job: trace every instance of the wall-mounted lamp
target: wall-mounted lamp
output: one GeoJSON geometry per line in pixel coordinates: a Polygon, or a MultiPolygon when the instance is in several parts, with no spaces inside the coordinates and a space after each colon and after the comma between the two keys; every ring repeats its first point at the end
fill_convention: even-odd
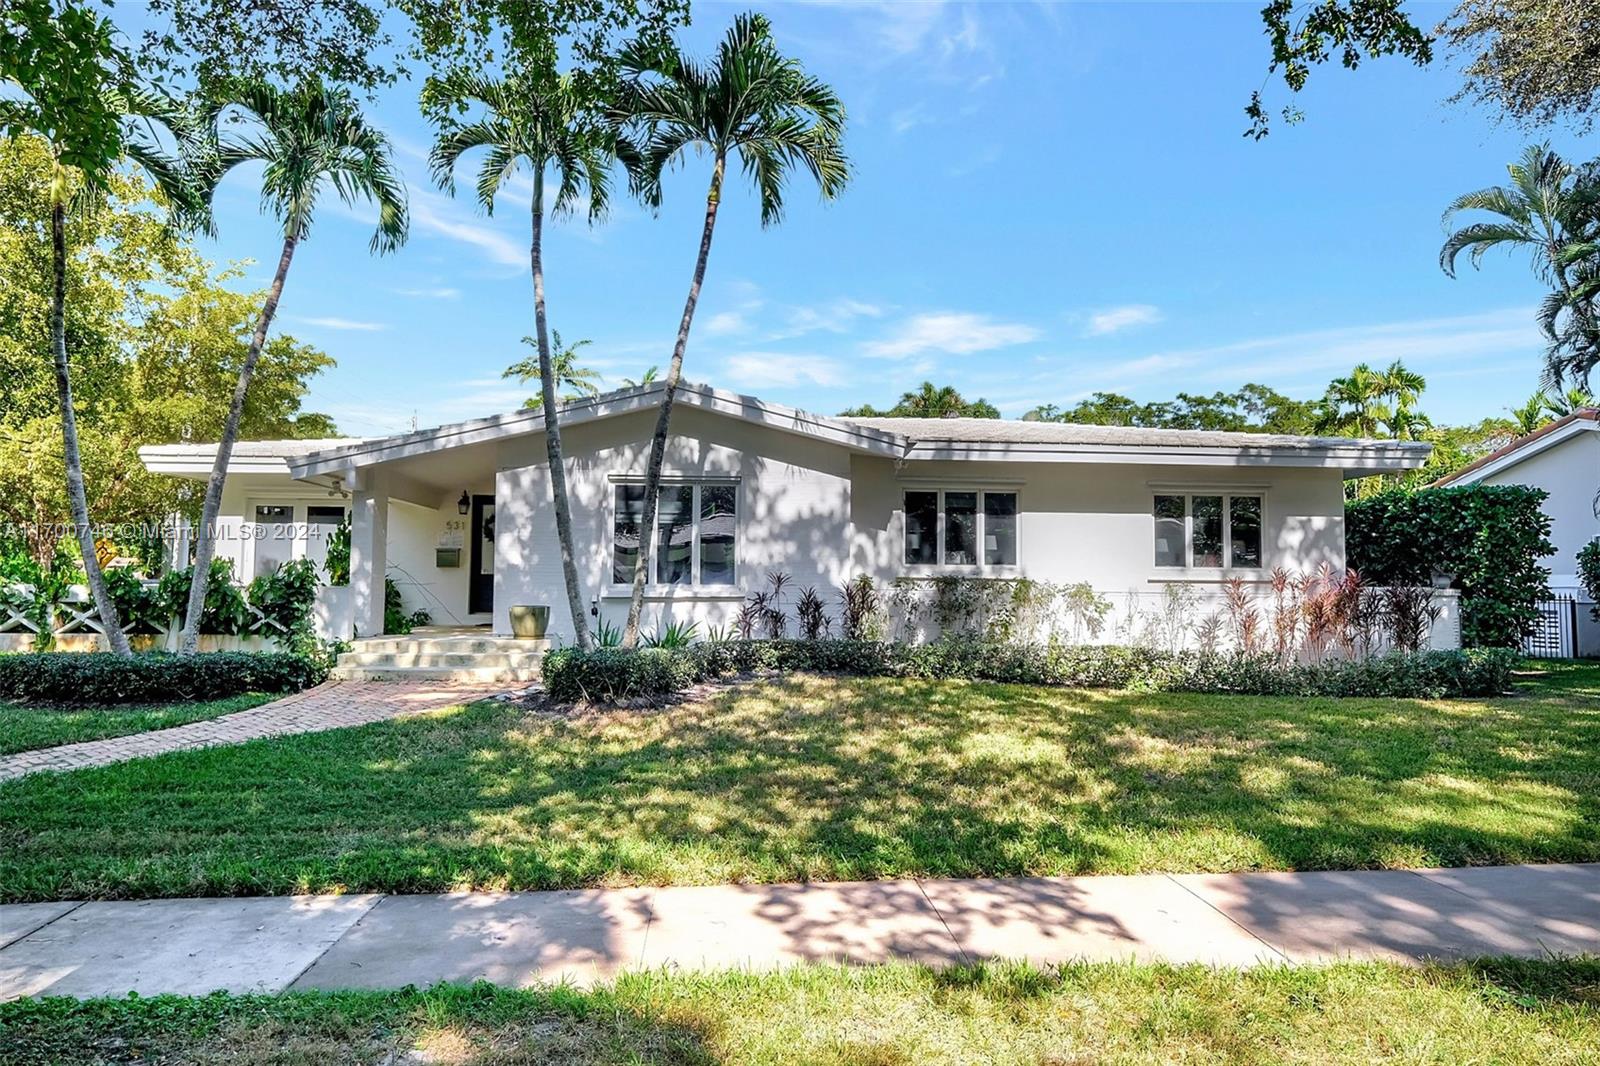
{"type": "Polygon", "coordinates": [[[457,506],[458,514],[464,516],[468,514],[470,509],[471,501],[469,493],[464,489],[457,502],[457,506]]]}

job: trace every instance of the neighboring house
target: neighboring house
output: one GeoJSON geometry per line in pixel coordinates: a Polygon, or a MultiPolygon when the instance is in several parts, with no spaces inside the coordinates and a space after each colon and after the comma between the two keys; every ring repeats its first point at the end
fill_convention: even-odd
{"type": "MultiPolygon", "coordinates": [[[[1596,516],[1597,496],[1600,492],[1600,408],[1583,408],[1518,439],[1440,481],[1436,486],[1493,485],[1520,485],[1543,489],[1548,495],[1542,507],[1551,520],[1551,540],[1557,552],[1545,562],[1551,569],[1550,587],[1558,597],[1577,597],[1581,608],[1588,604],[1577,576],[1577,551],[1600,534],[1600,517],[1596,516]]],[[[1600,627],[1592,626],[1587,609],[1578,611],[1578,654],[1600,655],[1600,627]]]]}
{"type": "MultiPolygon", "coordinates": [[[[814,585],[834,606],[840,586],[862,573],[878,580],[963,574],[1089,584],[1128,612],[1158,608],[1169,585],[1181,585],[1214,602],[1229,577],[1263,584],[1274,566],[1301,573],[1344,566],[1344,479],[1421,467],[1428,444],[968,419],[828,418],[698,385],[679,391],[665,465],[657,554],[647,591],[647,629],[674,620],[727,626],[747,595],[764,587],[769,570],[790,574],[794,590],[814,585]]],[[[384,573],[397,582],[408,610],[425,609],[439,624],[482,625],[507,634],[512,604],[549,604],[553,636],[571,636],[547,473],[542,414],[518,412],[367,441],[253,442],[237,449],[226,487],[221,550],[245,580],[288,558],[324,553],[324,534],[348,512],[353,523],[349,603],[324,609],[323,627],[340,634],[381,632],[384,573]]],[[[637,544],[645,461],[663,387],[656,383],[568,403],[561,411],[580,578],[591,613],[615,624],[625,615],[637,544]]],[[[148,469],[200,480],[210,471],[211,446],[173,445],[141,449],[148,469]]]]}

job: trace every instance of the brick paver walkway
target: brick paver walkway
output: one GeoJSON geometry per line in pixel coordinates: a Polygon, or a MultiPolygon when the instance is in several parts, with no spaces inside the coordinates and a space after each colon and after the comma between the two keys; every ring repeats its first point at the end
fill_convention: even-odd
{"type": "Polygon", "coordinates": [[[0,758],[0,782],[36,772],[76,770],[175,751],[239,743],[260,738],[351,727],[468,702],[503,691],[506,686],[482,685],[467,686],[440,682],[328,682],[255,708],[172,728],[30,751],[0,758]]]}

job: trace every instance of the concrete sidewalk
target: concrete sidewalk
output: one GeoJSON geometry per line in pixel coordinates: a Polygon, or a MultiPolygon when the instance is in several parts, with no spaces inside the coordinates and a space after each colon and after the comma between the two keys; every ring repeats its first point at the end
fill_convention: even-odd
{"type": "Polygon", "coordinates": [[[944,965],[990,958],[1025,958],[1040,963],[1137,958],[1236,966],[1355,958],[1412,961],[1500,954],[1531,956],[1600,953],[1600,864],[1406,871],[1120,876],[962,881],[913,880],[832,884],[688,887],[421,896],[321,896],[27,904],[0,906],[0,997],[273,991],[292,989],[381,988],[483,979],[511,987],[564,979],[585,983],[637,968],[769,968],[809,961],[881,962],[895,958],[944,965]]]}

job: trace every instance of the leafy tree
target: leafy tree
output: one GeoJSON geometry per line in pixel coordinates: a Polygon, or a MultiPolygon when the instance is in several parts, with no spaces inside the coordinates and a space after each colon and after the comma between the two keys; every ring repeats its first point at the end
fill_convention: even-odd
{"type": "Polygon", "coordinates": [[[1545,375],[1547,383],[1559,387],[1568,379],[1584,387],[1591,369],[1600,361],[1600,182],[1574,168],[1544,144],[1527,147],[1521,159],[1507,168],[1511,183],[1470,192],[1456,199],[1444,213],[1448,225],[1462,212],[1475,211],[1495,216],[1489,220],[1472,222],[1449,234],[1440,252],[1440,266],[1454,278],[1459,255],[1465,251],[1475,268],[1488,251],[1498,248],[1529,253],[1536,275],[1553,290],[1540,309],[1540,323],[1549,341],[1545,375]]]}
{"type": "Polygon", "coordinates": [[[189,130],[185,116],[165,98],[138,85],[127,57],[113,44],[111,23],[76,5],[38,0],[24,0],[6,7],[0,26],[0,84],[17,90],[0,99],[0,131],[11,137],[31,135],[44,139],[53,162],[49,191],[50,276],[52,280],[49,331],[63,441],[64,479],[85,573],[109,648],[121,657],[131,654],[115,603],[99,564],[87,500],[71,377],[66,320],[69,211],[92,211],[103,194],[115,163],[124,159],[142,168],[161,188],[175,220],[192,221],[202,214],[183,162],[166,151],[162,129],[184,148],[189,130]]]}
{"type": "Polygon", "coordinates": [[[998,408],[981,398],[974,401],[966,401],[952,385],[936,386],[931,382],[924,381],[918,390],[905,392],[893,407],[880,411],[868,404],[841,412],[844,417],[908,417],[931,418],[953,417],[1000,418],[998,408]]]}
{"type": "MultiPolygon", "coordinates": [[[[593,343],[587,339],[577,341],[566,347],[558,330],[551,330],[549,363],[556,390],[565,387],[569,390],[558,398],[564,404],[599,393],[600,372],[578,364],[578,350],[593,343]]],[[[507,368],[503,374],[505,378],[515,378],[524,383],[534,380],[543,380],[538,354],[530,358],[521,360],[507,368]]],[[[545,407],[543,391],[527,400],[523,405],[526,410],[541,410],[545,407]]],[[[537,349],[536,338],[525,336],[523,342],[537,349]]]]}
{"type": "MultiPolygon", "coordinates": [[[[184,234],[166,225],[150,183],[132,171],[112,172],[95,210],[68,213],[67,332],[72,344],[72,382],[88,510],[102,530],[150,523],[173,510],[191,511],[174,479],[146,472],[136,454],[141,445],[191,439],[216,439],[262,295],[235,291],[241,268],[212,269],[184,234]]],[[[27,550],[43,565],[56,554],[56,531],[70,522],[60,420],[52,366],[39,355],[50,347],[50,183],[55,164],[44,141],[35,136],[0,140],[0,519],[25,537],[27,550]]],[[[281,335],[262,353],[240,437],[333,436],[327,416],[301,411],[307,379],[333,363],[324,353],[281,335]]],[[[123,554],[131,547],[125,529],[114,539],[123,554]]]]}
{"type": "Polygon", "coordinates": [[[646,578],[652,555],[660,478],[675,393],[680,384],[685,351],[705,273],[729,158],[735,156],[759,193],[763,226],[782,220],[784,187],[791,171],[798,168],[811,175],[826,200],[838,196],[849,177],[848,163],[842,148],[844,106],[834,91],[777,49],[767,18],[754,13],[737,16],[708,64],[690,60],[671,43],[658,48],[639,43],[622,54],[622,69],[627,79],[617,114],[643,134],[643,144],[636,172],[636,187],[647,204],[660,206],[664,171],[691,150],[709,155],[712,170],[696,263],[667,373],[664,394],[647,461],[640,543],[623,645],[635,646],[646,578]]]}
{"type": "Polygon", "coordinates": [[[580,382],[592,390],[591,371],[575,371],[574,353],[586,340],[563,352],[565,367],[552,354],[547,323],[542,237],[546,207],[546,176],[553,171],[558,185],[548,207],[556,215],[569,214],[581,197],[587,194],[589,220],[602,218],[608,204],[610,171],[617,158],[618,137],[614,129],[593,119],[594,100],[583,97],[571,79],[531,72],[496,81],[461,73],[429,87],[446,107],[431,161],[436,179],[447,189],[453,189],[455,164],[465,152],[481,148],[487,150],[477,180],[478,200],[490,212],[500,188],[519,166],[527,164],[532,176],[530,256],[534,303],[536,364],[519,363],[506,373],[520,372],[525,381],[537,374],[542,386],[538,404],[527,404],[542,410],[553,500],[565,582],[576,641],[584,649],[591,645],[578,573],[556,395],[559,385],[580,382]],[[450,117],[451,110],[470,106],[482,109],[483,117],[463,123],[450,117]]]}
{"type": "Polygon", "coordinates": [[[1471,99],[1495,108],[1526,128],[1569,122],[1577,133],[1589,133],[1600,110],[1600,8],[1583,0],[1462,0],[1438,30],[1443,40],[1459,55],[1471,57],[1464,70],[1465,84],[1453,99],[1471,99]]]}
{"type": "Polygon", "coordinates": [[[310,230],[319,196],[329,185],[347,205],[366,199],[377,204],[380,213],[370,248],[377,254],[397,249],[407,237],[408,219],[404,185],[392,162],[388,139],[365,119],[349,92],[309,81],[292,90],[282,90],[261,81],[234,85],[236,101],[210,107],[206,122],[214,132],[213,158],[206,176],[208,198],[229,171],[246,162],[262,162],[262,202],[283,224],[283,241],[278,264],[260,311],[221,433],[204,500],[196,544],[195,573],[180,644],[181,654],[193,654],[197,647],[226,472],[239,432],[251,385],[297,247],[310,230]]]}
{"type": "Polygon", "coordinates": [[[653,383],[659,376],[659,367],[651,364],[643,373],[639,379],[623,378],[621,383],[624,388],[638,388],[653,383]]]}
{"type": "MultiPolygon", "coordinates": [[[[1272,57],[1267,78],[1279,75],[1292,94],[1303,90],[1312,68],[1336,56],[1345,68],[1354,70],[1364,61],[1387,55],[1401,55],[1420,67],[1432,61],[1432,41],[1428,34],[1414,25],[1402,10],[1401,0],[1319,0],[1308,7],[1289,0],[1272,0],[1260,11],[1271,47],[1272,57]]],[[[1253,94],[1245,110],[1251,124],[1244,136],[1260,140],[1270,133],[1270,118],[1260,89],[1253,94]]],[[[1301,115],[1293,106],[1282,109],[1285,122],[1297,122],[1301,115]]]]}
{"type": "Polygon", "coordinates": [[[1073,423],[1236,432],[1303,434],[1311,433],[1316,413],[1312,404],[1290,398],[1265,385],[1250,383],[1231,393],[1219,391],[1209,396],[1179,392],[1175,400],[1142,404],[1121,394],[1097,392],[1067,410],[1050,403],[1030,410],[1022,417],[1026,420],[1069,422],[1073,423]]]}
{"type": "Polygon", "coordinates": [[[314,78],[369,89],[394,83],[416,61],[440,75],[481,72],[488,62],[506,69],[555,69],[558,56],[572,65],[581,80],[604,79],[614,71],[616,46],[628,36],[657,38],[688,17],[688,0],[639,0],[602,4],[584,0],[276,0],[146,0],[154,25],[144,33],[142,56],[159,69],[213,91],[235,78],[295,84],[314,78]]]}

